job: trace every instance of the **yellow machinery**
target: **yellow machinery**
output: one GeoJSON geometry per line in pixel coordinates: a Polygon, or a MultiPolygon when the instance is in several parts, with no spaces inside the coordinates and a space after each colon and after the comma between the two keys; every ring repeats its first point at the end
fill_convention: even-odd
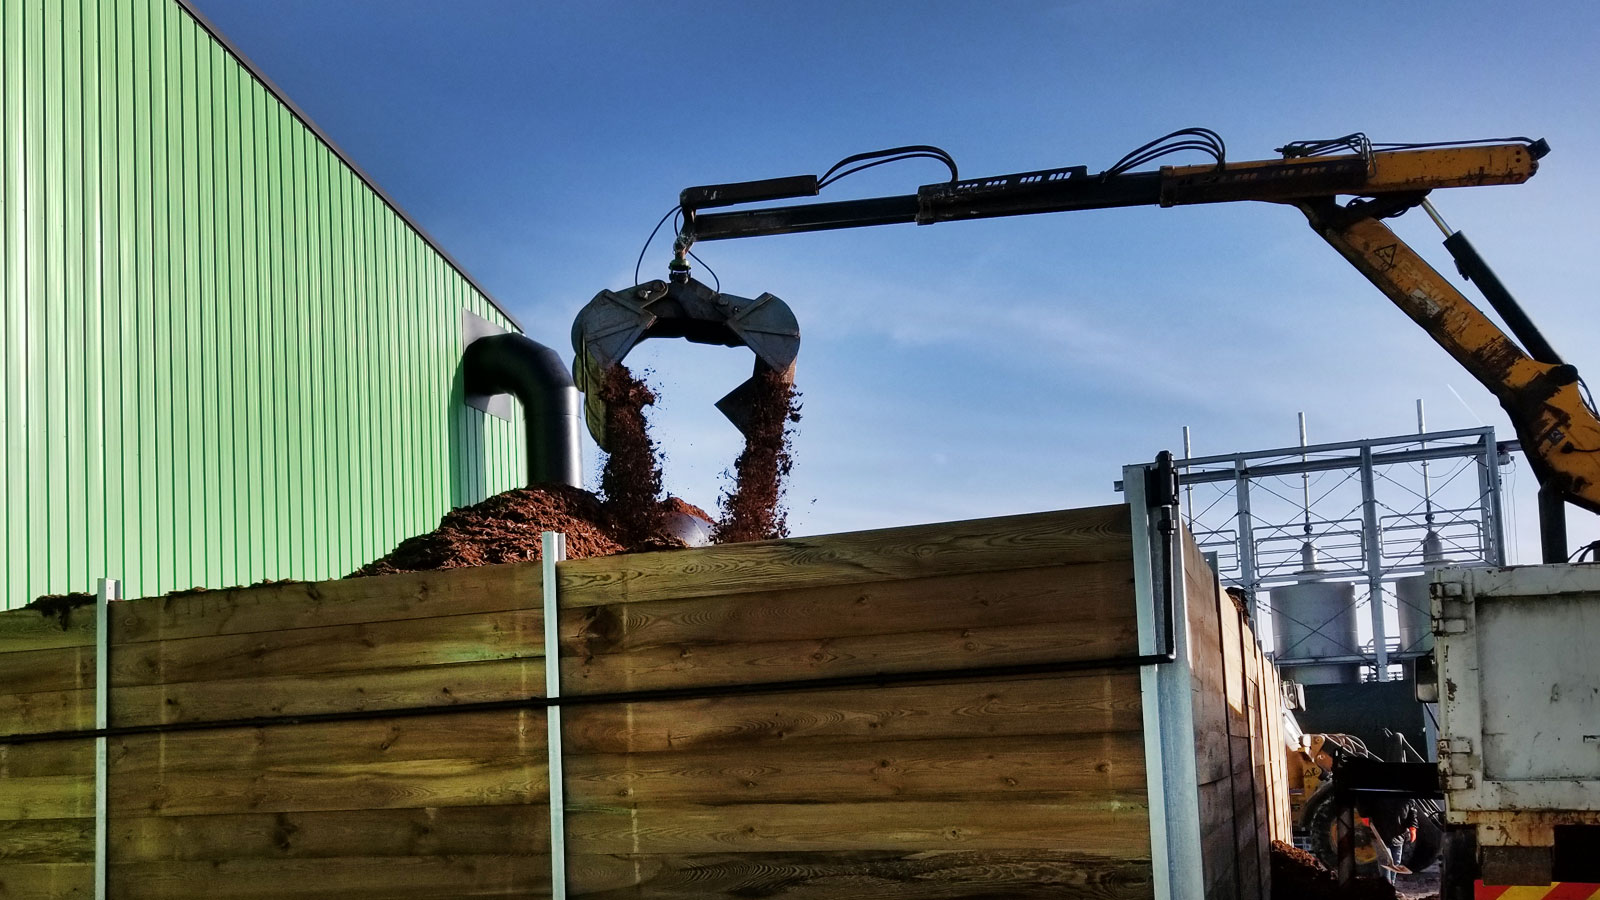
{"type": "MultiPolygon", "coordinates": [[[[946,221],[1143,205],[1167,207],[1248,200],[1293,205],[1303,213],[1313,229],[1500,400],[1540,481],[1540,515],[1545,563],[1566,563],[1565,503],[1600,513],[1600,420],[1574,367],[1565,363],[1462,234],[1450,229],[1427,199],[1434,189],[1522,183],[1532,177],[1549,149],[1545,141],[1522,138],[1425,144],[1374,144],[1361,134],[1286,144],[1279,159],[1232,162],[1220,137],[1206,129],[1186,129],[1145,144],[1097,174],[1076,166],[963,180],[950,154],[931,146],[902,147],[847,157],[823,174],[686,188],[681,195],[673,274],[683,281],[695,242],[798,232],[905,223],[927,225],[946,221]],[[950,179],[897,196],[728,211],[706,210],[816,195],[842,177],[877,166],[913,158],[935,159],[949,167],[950,179]],[[1510,336],[1393,232],[1383,221],[1420,207],[1446,235],[1444,243],[1464,277],[1475,283],[1509,330],[1510,336]],[[1176,152],[1200,152],[1212,157],[1206,164],[1138,169],[1176,152]]],[[[1299,818],[1316,837],[1337,839],[1341,879],[1362,856],[1351,844],[1358,832],[1409,833],[1421,807],[1427,825],[1439,824],[1434,800],[1471,783],[1471,777],[1431,763],[1383,762],[1339,735],[1314,735],[1291,755],[1291,788],[1300,791],[1299,818]],[[1361,809],[1373,827],[1359,829],[1353,792],[1364,792],[1361,809]]],[[[1561,865],[1552,858],[1580,858],[1581,880],[1598,881],[1600,854],[1535,840],[1501,834],[1497,844],[1478,852],[1480,834],[1453,817],[1444,890],[1448,898],[1470,897],[1480,875],[1500,883],[1543,884],[1561,865]]],[[[573,336],[580,353],[603,342],[599,320],[579,323],[573,336]]],[[[1384,842],[1367,840],[1367,861],[1397,867],[1384,842]]],[[[1513,819],[1528,809],[1542,815],[1551,804],[1501,804],[1513,819]]],[[[1474,749],[1449,746],[1450,767],[1465,765],[1474,749]]],[[[1600,848],[1600,826],[1579,836],[1600,848]]],[[[1554,579],[1571,567],[1547,566],[1554,579]]]]}
{"type": "Polygon", "coordinates": [[[1097,174],[1081,166],[961,180],[949,154],[929,146],[902,147],[846,158],[824,174],[688,188],[679,196],[682,225],[676,243],[679,264],[694,243],[732,238],[913,222],[922,225],[958,220],[1140,205],[1176,206],[1242,201],[1291,204],[1303,212],[1313,228],[1494,395],[1505,409],[1540,480],[1546,562],[1566,561],[1564,501],[1600,514],[1600,419],[1581,391],[1577,371],[1558,356],[1461,233],[1450,230],[1426,198],[1433,189],[1522,183],[1532,177],[1549,146],[1542,140],[1513,138],[1490,142],[1378,145],[1359,135],[1284,145],[1281,159],[1229,162],[1221,139],[1208,129],[1187,129],[1146,144],[1097,174]],[[910,158],[935,158],[950,167],[950,181],[921,186],[915,194],[738,211],[705,212],[716,207],[815,195],[840,178],[866,168],[910,158]],[[1516,336],[1514,340],[1394,233],[1382,220],[1421,206],[1447,235],[1445,246],[1516,336]],[[1137,167],[1179,150],[1209,153],[1212,163],[1135,171],[1137,167]]]}

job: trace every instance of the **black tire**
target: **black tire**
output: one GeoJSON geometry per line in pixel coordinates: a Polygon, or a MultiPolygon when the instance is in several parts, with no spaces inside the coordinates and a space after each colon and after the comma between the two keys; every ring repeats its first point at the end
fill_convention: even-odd
{"type": "Polygon", "coordinates": [[[1444,840],[1443,824],[1435,817],[1419,812],[1416,840],[1410,844],[1405,853],[1404,865],[1414,872],[1424,871],[1438,860],[1444,840]]]}
{"type": "MultiPolygon", "coordinates": [[[[1308,835],[1311,851],[1325,867],[1334,872],[1338,872],[1338,852],[1336,840],[1336,827],[1340,806],[1336,800],[1330,782],[1311,796],[1303,810],[1303,820],[1308,835]]],[[[1354,869],[1356,876],[1377,877],[1381,875],[1381,871],[1374,861],[1364,864],[1358,862],[1354,869]]]]}

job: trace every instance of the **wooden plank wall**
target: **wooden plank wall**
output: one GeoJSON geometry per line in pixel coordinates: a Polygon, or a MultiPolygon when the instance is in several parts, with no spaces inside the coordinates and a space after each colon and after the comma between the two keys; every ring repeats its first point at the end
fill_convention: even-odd
{"type": "MultiPolygon", "coordinates": [[[[1152,889],[1138,671],[1125,668],[1000,676],[984,668],[1089,661],[1137,652],[1128,515],[1122,506],[561,564],[563,728],[570,892],[577,897],[1149,897],[1152,889]],[[678,690],[673,700],[636,695],[652,690],[678,690]],[[872,677],[917,676],[886,685],[872,677]]],[[[549,887],[540,568],[514,566],[193,594],[117,605],[111,621],[112,726],[202,726],[191,730],[128,734],[110,740],[111,879],[116,897],[373,897],[542,896],[549,887]]],[[[92,740],[0,744],[0,896],[83,897],[89,885],[93,817],[92,740]]],[[[22,610],[0,616],[0,735],[84,730],[93,718],[93,610],[81,608],[58,620],[22,610]]]]}
{"type": "MultiPolygon", "coordinates": [[[[609,704],[565,710],[571,878],[585,896],[838,898],[843,897],[1150,897],[1150,849],[1138,673],[1123,669],[1006,680],[963,678],[936,685],[869,686],[662,703],[609,704]]],[[[691,571],[666,553],[574,562],[561,567],[560,597],[578,616],[563,623],[563,693],[573,694],[1096,659],[1137,652],[1129,524],[1125,507],[990,520],[979,530],[899,529],[862,535],[846,546],[834,538],[701,550],[691,571]]]]}
{"type": "Polygon", "coordinates": [[[1264,657],[1248,620],[1225,593],[1192,538],[1185,533],[1185,586],[1189,632],[1189,660],[1193,676],[1194,713],[1203,866],[1207,900],[1267,900],[1271,894],[1268,854],[1271,840],[1289,840],[1285,750],[1281,730],[1281,698],[1275,666],[1264,657]]]}

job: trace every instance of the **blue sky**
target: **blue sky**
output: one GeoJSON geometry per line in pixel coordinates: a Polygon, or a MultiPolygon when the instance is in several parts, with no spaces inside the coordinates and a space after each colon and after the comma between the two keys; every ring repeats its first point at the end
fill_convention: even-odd
{"type": "MultiPolygon", "coordinates": [[[[1097,172],[1140,143],[1182,126],[1210,126],[1227,139],[1230,159],[1269,158],[1283,142],[1363,131],[1381,142],[1527,135],[1548,137],[1555,151],[1528,185],[1438,192],[1433,200],[1452,225],[1466,232],[1572,362],[1600,379],[1596,252],[1600,6],[1582,2],[1531,4],[1513,13],[1490,3],[1200,4],[1135,0],[1123,3],[463,3],[196,0],[198,6],[541,340],[566,351],[572,315],[600,289],[627,287],[643,238],[685,185],[819,172],[846,154],[915,142],[944,146],[971,176],[1080,164],[1097,172]]],[[[809,533],[1113,502],[1121,466],[1179,446],[1181,426],[1193,427],[1197,455],[1293,444],[1296,411],[1307,412],[1313,442],[1410,432],[1417,398],[1424,398],[1431,427],[1509,426],[1492,398],[1284,207],[1243,205],[1119,210],[719,242],[697,248],[731,294],[775,293],[794,307],[804,333],[797,383],[806,396],[790,498],[795,531],[809,533]]],[[[641,346],[629,363],[654,369],[666,399],[655,418],[674,492],[710,507],[740,440],[710,404],[748,375],[749,353],[657,341],[641,346]]],[[[906,192],[943,176],[937,164],[913,161],[841,181],[832,199],[906,192]]],[[[1435,229],[1417,212],[1394,226],[1442,271],[1451,269],[1435,229]]],[[[1520,465],[1519,544],[1525,562],[1537,556],[1530,474],[1520,465]]],[[[663,274],[668,241],[646,255],[645,278],[663,274]]],[[[1575,539],[1600,537],[1592,516],[1573,511],[1575,539]]]]}

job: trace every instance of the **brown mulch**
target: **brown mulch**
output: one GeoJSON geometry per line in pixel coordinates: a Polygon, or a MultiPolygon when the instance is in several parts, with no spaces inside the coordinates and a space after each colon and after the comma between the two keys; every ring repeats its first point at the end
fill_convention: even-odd
{"type": "Polygon", "coordinates": [[[97,600],[96,594],[77,592],[56,595],[41,595],[21,608],[37,611],[47,619],[55,619],[64,631],[69,628],[72,611],[77,608],[94,605],[97,600]]]}
{"type": "Polygon", "coordinates": [[[726,543],[782,538],[788,535],[787,512],[782,503],[784,481],[791,472],[793,462],[791,452],[792,424],[800,421],[800,402],[792,384],[776,372],[764,370],[754,378],[756,388],[750,425],[745,446],[735,462],[733,486],[720,498],[721,516],[713,532],[713,542],[726,543]]]}
{"type": "Polygon", "coordinates": [[[791,384],[775,375],[758,378],[754,429],[735,465],[735,484],[722,499],[722,521],[716,522],[704,510],[678,498],[662,495],[663,454],[650,435],[644,410],[656,402],[655,392],[624,366],[618,364],[607,371],[601,394],[606,402],[606,457],[601,474],[599,495],[567,486],[551,485],[507,491],[475,505],[449,511],[433,531],[404,540],[392,552],[358,569],[351,577],[539,560],[543,531],[558,531],[567,535],[567,558],[577,559],[685,546],[682,540],[669,533],[672,513],[688,513],[710,524],[713,541],[720,543],[783,537],[788,533],[782,502],[782,483],[792,467],[789,425],[799,420],[799,400],[791,384]]]}
{"type": "Polygon", "coordinates": [[[1393,886],[1385,880],[1358,878],[1346,889],[1341,890],[1334,874],[1321,865],[1315,856],[1281,841],[1272,841],[1270,859],[1272,882],[1272,895],[1275,900],[1396,900],[1397,895],[1393,886]]]}
{"type": "Polygon", "coordinates": [[[667,514],[687,514],[703,520],[709,523],[714,521],[711,515],[703,509],[680,498],[673,496],[669,496],[661,504],[662,511],[667,514]]]}
{"type": "Polygon", "coordinates": [[[632,545],[644,542],[661,527],[662,455],[649,432],[644,410],[656,402],[656,395],[639,377],[635,376],[624,365],[618,364],[607,370],[600,393],[606,405],[605,423],[606,455],[600,479],[600,495],[615,523],[620,543],[632,545]]]}
{"type": "MultiPolygon", "coordinates": [[[[555,531],[565,533],[567,558],[578,559],[612,555],[624,552],[682,547],[683,543],[659,531],[636,538],[624,538],[637,530],[623,527],[595,494],[559,484],[516,489],[493,496],[478,504],[449,511],[435,530],[405,540],[387,555],[358,569],[351,577],[467,567],[538,560],[542,558],[542,531],[555,531]]],[[[657,522],[663,509],[695,511],[693,506],[670,497],[667,502],[655,504],[657,522]]]]}

